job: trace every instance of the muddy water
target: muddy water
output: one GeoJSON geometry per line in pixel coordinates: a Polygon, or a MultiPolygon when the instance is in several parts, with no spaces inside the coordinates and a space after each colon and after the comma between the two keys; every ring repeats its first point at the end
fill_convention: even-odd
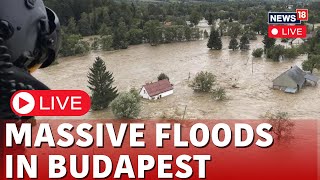
{"type": "MultiPolygon", "coordinates": [[[[59,64],[37,72],[34,75],[53,89],[80,89],[90,92],[87,87],[87,73],[96,56],[100,56],[106,63],[107,69],[113,72],[115,80],[115,84],[119,91],[126,91],[133,87],[138,89],[147,82],[156,81],[157,75],[163,72],[167,74],[174,85],[174,94],[168,97],[155,101],[151,101],[143,100],[140,118],[145,119],[149,118],[156,119],[164,117],[169,118],[182,118],[185,107],[186,109],[185,118],[194,119],[226,118],[239,119],[248,118],[253,119],[258,118],[268,110],[280,110],[288,112],[292,118],[320,118],[320,87],[307,87],[297,94],[286,94],[280,91],[270,89],[273,79],[293,65],[300,65],[307,56],[301,56],[295,60],[279,62],[274,62],[261,58],[253,58],[251,55],[252,50],[245,52],[228,50],[229,38],[225,37],[223,40],[223,51],[211,51],[206,48],[206,41],[197,41],[191,42],[166,44],[153,47],[148,44],[133,46],[126,50],[110,52],[92,52],[88,55],[81,57],[71,57],[59,59],[59,64]],[[218,85],[226,88],[227,92],[228,100],[223,102],[217,102],[211,99],[210,95],[194,93],[188,85],[191,82],[188,79],[190,73],[191,79],[200,71],[209,71],[217,75],[218,85]]],[[[92,119],[101,118],[114,118],[109,109],[101,112],[90,112],[84,118],[92,119]]],[[[262,37],[258,37],[257,41],[251,41],[251,50],[263,46],[262,37]]]]}

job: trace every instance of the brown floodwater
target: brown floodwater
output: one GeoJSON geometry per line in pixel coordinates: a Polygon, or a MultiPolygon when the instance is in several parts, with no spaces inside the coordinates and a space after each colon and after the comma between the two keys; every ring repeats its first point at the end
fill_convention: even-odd
{"type": "MultiPolygon", "coordinates": [[[[320,87],[306,87],[296,94],[287,94],[280,91],[271,89],[273,79],[293,65],[301,66],[302,61],[306,59],[306,55],[300,56],[294,60],[285,60],[281,62],[275,62],[261,58],[252,58],[251,53],[254,48],[263,48],[262,36],[258,36],[258,40],[250,42],[251,50],[246,52],[228,50],[229,37],[223,37],[223,50],[217,51],[207,49],[206,40],[178,43],[165,44],[153,47],[147,44],[132,46],[125,50],[108,52],[96,51],[85,56],[60,58],[58,64],[42,70],[37,71],[34,75],[53,89],[80,89],[90,93],[87,87],[87,74],[96,56],[100,56],[106,63],[107,69],[114,74],[115,84],[119,91],[126,91],[132,88],[139,88],[147,82],[156,81],[159,74],[163,72],[169,76],[171,81],[174,85],[174,94],[156,101],[143,100],[141,113],[139,118],[144,119],[172,118],[181,119],[186,108],[185,119],[209,119],[213,118],[226,119],[255,119],[260,117],[268,111],[274,111],[279,110],[288,112],[291,117],[297,119],[320,118],[320,87]],[[228,100],[221,102],[213,100],[210,95],[195,93],[188,85],[199,71],[209,71],[217,76],[217,85],[226,88],[228,100]],[[191,77],[188,81],[189,73],[191,77]]],[[[99,119],[114,118],[109,108],[99,112],[90,112],[82,118],[88,119],[99,119]]]]}

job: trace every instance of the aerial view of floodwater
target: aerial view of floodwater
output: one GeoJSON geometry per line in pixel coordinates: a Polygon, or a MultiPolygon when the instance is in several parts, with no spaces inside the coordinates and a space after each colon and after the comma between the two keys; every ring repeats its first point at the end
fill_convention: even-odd
{"type": "MultiPolygon", "coordinates": [[[[90,93],[87,82],[87,75],[96,57],[100,56],[106,63],[107,69],[113,73],[115,82],[119,92],[135,88],[139,89],[146,83],[156,81],[159,74],[163,72],[169,76],[171,82],[174,86],[174,94],[159,100],[143,100],[139,119],[151,119],[168,118],[181,119],[185,111],[185,119],[210,119],[214,118],[225,119],[257,119],[269,111],[286,111],[292,119],[315,119],[320,118],[320,90],[318,86],[312,87],[305,87],[297,94],[287,94],[281,91],[272,89],[272,80],[292,66],[297,65],[301,67],[302,61],[308,58],[303,55],[294,60],[283,60],[279,62],[274,62],[264,57],[255,59],[251,54],[253,49],[263,47],[262,36],[258,36],[258,40],[250,41],[250,50],[245,52],[228,50],[230,37],[222,37],[223,51],[209,50],[206,46],[207,40],[178,43],[165,44],[154,46],[147,44],[132,46],[125,50],[107,52],[99,51],[94,51],[85,56],[60,58],[58,64],[39,71],[34,74],[39,80],[44,82],[52,89],[80,89],[90,93]],[[217,77],[217,86],[226,88],[228,100],[220,102],[214,100],[207,94],[196,93],[188,86],[199,71],[210,71],[217,77]]],[[[89,113],[83,118],[92,119],[103,119],[114,118],[110,109],[89,113]]],[[[319,71],[314,73],[319,76],[319,71]]]]}

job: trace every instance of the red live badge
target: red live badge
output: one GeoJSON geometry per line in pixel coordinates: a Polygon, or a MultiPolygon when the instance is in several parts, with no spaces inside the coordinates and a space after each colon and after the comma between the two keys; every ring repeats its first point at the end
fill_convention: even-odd
{"type": "Polygon", "coordinates": [[[306,38],[307,30],[306,26],[302,25],[291,26],[289,25],[279,25],[277,26],[269,25],[268,30],[268,34],[269,38],[306,38]]]}
{"type": "Polygon", "coordinates": [[[11,99],[11,108],[13,112],[20,116],[81,116],[87,113],[90,109],[91,104],[89,95],[86,92],[78,90],[33,90],[29,91],[19,91],[14,94],[11,99]]]}

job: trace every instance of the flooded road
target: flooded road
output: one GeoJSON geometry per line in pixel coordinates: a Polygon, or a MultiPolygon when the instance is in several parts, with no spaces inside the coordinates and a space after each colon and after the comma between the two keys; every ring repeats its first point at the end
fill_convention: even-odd
{"type": "MultiPolygon", "coordinates": [[[[229,37],[223,37],[223,51],[210,51],[206,46],[207,40],[179,43],[165,44],[153,47],[148,44],[134,46],[130,46],[128,50],[124,50],[109,52],[94,52],[82,57],[69,57],[59,59],[59,64],[46,69],[37,71],[34,75],[53,89],[81,89],[91,93],[87,87],[87,74],[94,61],[96,56],[100,56],[106,63],[108,71],[113,72],[115,80],[114,85],[121,91],[126,91],[132,88],[139,88],[147,82],[156,81],[158,75],[162,72],[168,75],[172,84],[174,84],[174,94],[157,101],[142,100],[142,110],[139,118],[146,119],[172,118],[181,119],[185,108],[186,108],[185,119],[209,119],[213,118],[226,119],[243,119],[247,118],[254,119],[258,118],[270,110],[279,110],[288,112],[291,118],[320,118],[320,87],[306,87],[296,94],[286,94],[280,91],[270,89],[272,85],[272,80],[292,66],[295,65],[301,66],[302,61],[306,59],[306,56],[301,56],[294,60],[288,60],[281,62],[273,62],[264,58],[253,58],[251,55],[252,50],[258,48],[263,47],[262,38],[260,35],[256,41],[251,41],[251,51],[245,52],[228,50],[229,37]],[[224,87],[227,91],[228,100],[222,102],[218,102],[211,99],[210,95],[194,93],[188,85],[196,74],[201,71],[207,71],[211,72],[217,76],[217,86],[224,87]],[[190,72],[191,79],[187,80],[190,72]],[[233,89],[232,85],[238,87],[233,89]]],[[[108,109],[100,112],[91,112],[82,118],[93,119],[100,119],[113,118],[112,112],[108,109]]]]}

